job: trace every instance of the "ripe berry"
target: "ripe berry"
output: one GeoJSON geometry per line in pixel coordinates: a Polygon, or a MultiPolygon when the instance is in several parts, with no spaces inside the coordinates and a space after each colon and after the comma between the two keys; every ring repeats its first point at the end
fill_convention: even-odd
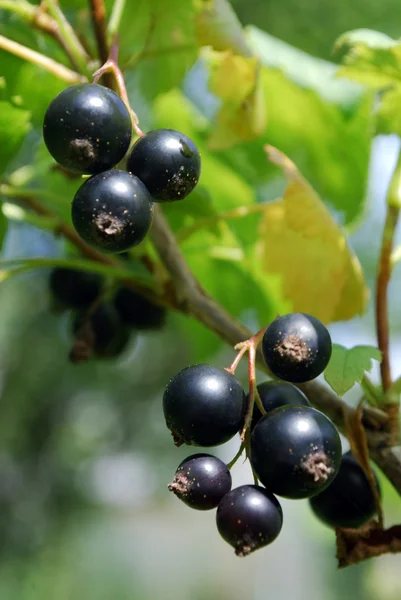
{"type": "MultiPolygon", "coordinates": [[[[77,337],[78,346],[75,350],[88,351],[88,356],[84,355],[85,358],[89,358],[92,353],[99,358],[112,358],[120,355],[127,345],[130,337],[130,332],[122,323],[117,312],[112,305],[102,303],[92,314],[88,314],[88,311],[82,311],[76,314],[72,327],[74,333],[77,337]]],[[[73,362],[81,362],[77,360],[73,362]]]]}
{"type": "Polygon", "coordinates": [[[59,267],[52,270],[49,280],[49,287],[54,297],[59,303],[68,308],[84,308],[90,306],[100,294],[103,282],[103,277],[99,274],[83,271],[77,269],[63,268],[59,267]]]}
{"type": "Polygon", "coordinates": [[[242,557],[269,544],[275,540],[281,531],[283,519],[281,506],[273,494],[261,487],[253,485],[244,485],[230,491],[221,501],[217,509],[216,520],[218,530],[223,539],[234,547],[236,555],[242,557]]]}
{"type": "Polygon", "coordinates": [[[217,457],[207,454],[195,454],[182,461],[178,467],[172,483],[168,485],[169,490],[174,492],[175,495],[187,505],[198,510],[208,510],[217,507],[223,496],[231,490],[232,481],[230,472],[226,464],[217,457]]]}
{"type": "Polygon", "coordinates": [[[170,430],[177,446],[183,443],[201,446],[213,446],[222,444],[234,436],[238,431],[243,421],[245,409],[245,395],[241,386],[234,376],[226,371],[203,364],[187,367],[174,376],[166,387],[163,398],[163,408],[167,426],[170,430]]]}
{"type": "Polygon", "coordinates": [[[177,131],[169,129],[159,129],[149,132],[135,143],[130,153],[127,164],[127,169],[136,176],[145,184],[154,200],[160,202],[184,199],[195,187],[199,179],[201,167],[200,153],[194,143],[185,135],[177,131]]]}
{"type": "Polygon", "coordinates": [[[283,380],[291,382],[305,382],[315,378],[322,373],[330,360],[332,347],[330,335],[324,325],[315,317],[301,313],[292,313],[277,318],[268,327],[263,337],[262,344],[262,349],[265,361],[272,373],[283,380]]]}
{"type": "Polygon", "coordinates": [[[265,487],[277,495],[292,498],[305,498],[313,496],[327,487],[337,474],[341,461],[341,441],[337,430],[331,420],[322,413],[311,407],[290,405],[278,408],[262,417],[251,434],[251,463],[261,482],[265,487]]]}
{"type": "Polygon", "coordinates": [[[75,229],[85,242],[103,252],[118,253],[138,244],[143,240],[151,225],[153,208],[150,196],[145,187],[139,179],[125,171],[115,170],[110,170],[91,177],[80,187],[74,198],[72,206],[72,218],[75,229]]]}
{"type": "MultiPolygon", "coordinates": [[[[262,404],[266,412],[267,413],[279,407],[289,405],[301,405],[310,406],[309,400],[307,398],[300,390],[291,384],[282,382],[267,381],[257,386],[257,387],[262,404]]],[[[253,428],[262,416],[262,415],[255,403],[253,412],[251,428],[253,428]]]]}
{"type": "Polygon", "coordinates": [[[165,323],[166,313],[166,309],[153,303],[146,298],[136,293],[132,290],[123,287],[118,290],[114,300],[114,304],[122,320],[128,325],[139,330],[144,330],[161,329],[165,323]]]}
{"type": "MultiPolygon", "coordinates": [[[[368,522],[376,512],[375,500],[369,483],[364,472],[352,454],[349,452],[343,455],[341,465],[338,474],[332,483],[321,493],[309,500],[310,505],[317,518],[330,527],[353,528],[359,528],[368,522]]],[[[380,494],[379,483],[375,474],[377,488],[380,494]]]]}
{"type": "Polygon", "coordinates": [[[111,168],[123,158],[127,151],[130,143],[132,130],[130,116],[127,108],[119,96],[112,91],[102,86],[95,84],[79,84],[68,87],[53,99],[46,112],[43,127],[43,134],[45,143],[49,152],[56,161],[66,169],[77,173],[90,174],[99,173],[111,168]]]}

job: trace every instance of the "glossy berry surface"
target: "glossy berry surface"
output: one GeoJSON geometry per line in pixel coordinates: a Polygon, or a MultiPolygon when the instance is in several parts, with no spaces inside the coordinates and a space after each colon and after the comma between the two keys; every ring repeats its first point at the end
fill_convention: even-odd
{"type": "Polygon", "coordinates": [[[152,219],[153,206],[148,192],[140,180],[125,171],[115,170],[114,169],[91,177],[80,187],[75,196],[72,205],[72,219],[75,229],[84,241],[100,251],[108,253],[118,253],[138,244],[143,240],[150,227],[152,219]]]}
{"type": "Polygon", "coordinates": [[[330,335],[325,326],[313,316],[302,313],[291,313],[277,318],[268,327],[263,337],[262,344],[262,351],[266,364],[274,375],[286,381],[293,382],[304,382],[314,379],[324,371],[331,357],[332,346],[330,335]]]}
{"type": "Polygon", "coordinates": [[[103,277],[99,274],[67,268],[56,268],[51,271],[49,279],[49,287],[54,297],[59,303],[68,308],[74,308],[78,309],[90,306],[99,295],[101,291],[103,283],[103,277]]]}
{"type": "Polygon", "coordinates": [[[114,299],[114,304],[122,320],[128,325],[138,330],[155,330],[163,328],[166,318],[166,309],[153,303],[144,297],[127,288],[119,288],[114,299]]]}
{"type": "Polygon", "coordinates": [[[123,324],[117,312],[112,305],[103,302],[92,314],[88,315],[88,311],[82,311],[76,314],[73,323],[73,333],[88,345],[95,356],[101,358],[111,358],[116,357],[121,354],[128,344],[130,337],[130,332],[123,324]]]}
{"type": "Polygon", "coordinates": [[[182,461],[178,467],[174,478],[172,482],[168,487],[179,499],[192,508],[199,510],[209,510],[217,507],[223,496],[231,490],[232,481],[230,472],[226,464],[218,458],[209,454],[195,454],[182,461]]]}
{"type": "Polygon", "coordinates": [[[262,484],[273,493],[288,498],[304,498],[311,497],[325,489],[335,478],[341,463],[341,441],[337,430],[331,420],[322,413],[309,406],[292,406],[278,408],[262,417],[251,434],[251,463],[262,484]]]}
{"type": "Polygon", "coordinates": [[[219,533],[225,541],[234,547],[236,555],[242,557],[269,544],[275,540],[281,531],[283,520],[282,508],[275,496],[262,487],[253,485],[243,485],[232,490],[224,496],[217,509],[216,522],[219,533]]]}
{"type": "Polygon", "coordinates": [[[204,364],[200,364],[185,368],[172,378],[165,390],[163,398],[163,408],[167,426],[171,431],[176,445],[187,444],[201,446],[212,446],[219,445],[227,441],[237,433],[243,421],[245,409],[245,394],[240,384],[235,377],[226,371],[204,364]]]}
{"type": "Polygon", "coordinates": [[[147,187],[154,201],[163,202],[183,199],[193,190],[199,179],[201,168],[201,161],[199,151],[193,142],[185,135],[177,131],[169,129],[159,129],[149,132],[135,143],[130,153],[127,164],[127,169],[139,178],[147,187]]]}
{"type": "MultiPolygon", "coordinates": [[[[267,414],[268,413],[277,408],[288,405],[301,405],[310,406],[309,400],[307,398],[303,393],[294,386],[288,383],[271,381],[267,381],[257,386],[257,387],[262,404],[267,414]]],[[[255,425],[261,419],[262,415],[255,403],[252,420],[251,427],[252,429],[255,425]]]]}
{"type": "MultiPolygon", "coordinates": [[[[376,513],[376,507],[373,493],[364,472],[352,454],[349,452],[343,455],[341,465],[338,474],[330,486],[320,494],[310,499],[310,505],[316,517],[330,527],[352,528],[356,529],[366,524],[376,513]]],[[[380,494],[379,484],[375,474],[377,488],[380,494]]]]}
{"type": "Polygon", "coordinates": [[[132,130],[130,116],[124,103],[117,94],[105,87],[95,84],[78,84],[68,87],[56,96],[50,104],[44,117],[43,132],[44,140],[49,152],[56,161],[66,169],[77,173],[90,174],[99,173],[109,169],[115,165],[123,158],[127,151],[130,143],[132,130]]]}

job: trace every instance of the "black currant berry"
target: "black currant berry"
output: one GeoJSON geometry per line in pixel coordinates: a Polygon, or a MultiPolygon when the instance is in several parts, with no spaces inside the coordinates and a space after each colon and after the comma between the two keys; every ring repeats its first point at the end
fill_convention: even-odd
{"type": "Polygon", "coordinates": [[[185,368],[171,379],[165,390],[163,398],[163,406],[166,423],[172,434],[175,442],[178,446],[183,443],[200,446],[213,446],[222,444],[234,436],[238,431],[243,421],[245,409],[245,395],[241,386],[234,376],[226,371],[202,364],[185,368]]]}
{"type": "MultiPolygon", "coordinates": [[[[300,405],[311,406],[306,396],[294,386],[288,383],[271,381],[267,381],[257,386],[257,387],[261,401],[266,413],[270,412],[276,408],[288,405],[300,405]]],[[[251,428],[253,428],[262,416],[256,404],[254,405],[251,428]]]]}
{"type": "Polygon", "coordinates": [[[315,317],[301,313],[292,313],[277,318],[269,325],[263,337],[262,344],[263,355],[267,365],[274,375],[286,381],[293,382],[305,382],[315,378],[323,372],[330,360],[332,347],[329,333],[324,325],[315,317]]]}
{"type": "Polygon", "coordinates": [[[101,291],[103,283],[103,277],[99,274],[83,271],[77,269],[63,268],[54,268],[50,274],[49,283],[50,289],[55,299],[62,305],[68,308],[84,308],[90,306],[99,295],[101,291]]]}
{"type": "Polygon", "coordinates": [[[192,508],[199,510],[209,510],[217,507],[223,496],[231,490],[232,481],[230,472],[226,464],[217,457],[207,454],[195,454],[182,461],[178,467],[172,483],[168,485],[169,490],[173,492],[179,499],[192,508]]]}
{"type": "Polygon", "coordinates": [[[127,169],[136,176],[145,184],[154,200],[160,202],[179,200],[184,198],[193,190],[199,179],[201,167],[201,161],[199,151],[193,142],[185,135],[177,131],[169,129],[160,129],[149,132],[135,143],[130,153],[127,164],[127,169]]]}
{"type": "MultiPolygon", "coordinates": [[[[76,352],[89,352],[87,358],[93,354],[97,357],[102,358],[114,358],[121,354],[126,347],[130,338],[130,332],[124,325],[121,320],[118,313],[112,305],[102,303],[92,314],[87,311],[82,311],[76,314],[72,327],[73,332],[76,336],[76,352]]],[[[81,362],[77,360],[74,362],[81,362]]]]}
{"type": "Polygon", "coordinates": [[[262,417],[255,427],[251,435],[251,463],[262,484],[276,495],[297,499],[310,497],[324,490],[335,478],[341,463],[341,441],[337,430],[331,420],[322,413],[309,406],[297,406],[291,405],[278,408],[262,417]]]}
{"type": "Polygon", "coordinates": [[[273,494],[261,487],[253,485],[244,485],[232,490],[224,496],[217,509],[216,520],[218,531],[225,541],[234,547],[236,555],[242,557],[269,544],[275,540],[281,531],[283,520],[283,516],[281,506],[273,494]]]}
{"type": "MultiPolygon", "coordinates": [[[[359,528],[368,522],[376,512],[375,500],[369,483],[364,472],[352,454],[349,452],[343,455],[339,471],[333,482],[321,493],[310,499],[310,505],[317,518],[330,527],[353,528],[359,528]]],[[[377,488],[380,494],[379,483],[375,474],[377,488]]]]}
{"type": "Polygon", "coordinates": [[[100,173],[114,166],[123,158],[127,151],[130,143],[132,130],[130,116],[127,108],[119,96],[109,89],[96,84],[78,84],[68,87],[56,96],[50,104],[45,115],[43,127],[43,134],[45,143],[49,152],[56,161],[66,169],[77,173],[90,174],[100,173]]]}
{"type": "Polygon", "coordinates": [[[166,309],[153,303],[144,297],[127,288],[119,288],[114,299],[114,304],[122,319],[127,325],[139,330],[153,330],[161,329],[165,323],[166,315],[166,309]]]}
{"type": "Polygon", "coordinates": [[[72,206],[72,218],[75,229],[85,242],[103,252],[118,253],[138,244],[143,240],[151,225],[153,208],[150,195],[140,180],[126,171],[113,169],[91,177],[80,187],[74,198],[72,206]]]}

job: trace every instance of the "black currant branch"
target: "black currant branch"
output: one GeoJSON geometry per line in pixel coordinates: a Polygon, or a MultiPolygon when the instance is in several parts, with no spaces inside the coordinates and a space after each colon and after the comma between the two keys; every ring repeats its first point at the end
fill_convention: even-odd
{"type": "MultiPolygon", "coordinates": [[[[157,205],[151,234],[154,246],[170,277],[168,291],[172,307],[193,316],[231,344],[237,344],[238,355],[230,367],[223,371],[204,365],[189,367],[174,377],[166,389],[163,401],[166,420],[177,445],[184,443],[206,446],[224,443],[242,428],[242,444],[230,468],[245,449],[256,480],[256,473],[264,485],[279,495],[295,498],[315,496],[314,510],[324,522],[326,517],[322,512],[335,501],[334,487],[343,469],[355,468],[364,473],[356,460],[350,468],[341,453],[341,445],[336,428],[326,415],[332,415],[343,431],[354,417],[363,418],[364,434],[372,456],[397,488],[401,490],[401,463],[395,449],[391,414],[369,408],[363,410],[363,417],[326,389],[310,381],[319,375],[326,366],[331,354],[331,340],[323,325],[308,315],[286,315],[286,321],[304,319],[317,331],[320,346],[313,361],[305,343],[300,344],[294,335],[276,344],[278,331],[274,331],[275,323],[253,336],[235,320],[205,292],[189,268],[160,209],[157,205]],[[256,363],[275,376],[294,383],[304,390],[319,408],[325,406],[324,415],[298,399],[293,407],[289,404],[262,417],[265,407],[256,387],[256,363]],[[227,410],[212,419],[208,427],[194,425],[196,403],[182,402],[191,384],[205,407],[213,403],[213,393],[227,410]],[[285,428],[293,430],[300,418],[310,431],[315,425],[324,436],[325,447],[313,435],[308,441],[308,451],[304,440],[276,434],[285,428]],[[248,354],[249,395],[246,402],[242,388],[232,373],[247,350],[248,354]],[[281,473],[275,461],[287,454],[285,462],[288,473],[281,473]],[[255,400],[261,414],[251,436],[255,400]],[[303,376],[294,371],[294,363],[302,364],[303,376]],[[263,336],[263,353],[256,350],[263,336]],[[205,396],[204,379],[211,383],[205,396]],[[320,503],[324,489],[330,496],[320,503]],[[284,373],[285,359],[293,356],[284,373]],[[294,477],[294,466],[299,470],[294,477]]],[[[81,238],[101,250],[120,252],[127,247],[111,238],[122,224],[109,217],[113,212],[101,213],[92,199],[102,194],[109,181],[119,181],[120,193],[114,200],[121,203],[121,182],[129,188],[131,197],[138,198],[145,221],[129,242],[128,247],[139,243],[150,227],[150,218],[146,211],[152,210],[151,198],[159,201],[176,200],[177,189],[166,191],[167,177],[162,190],[136,171],[141,153],[152,133],[144,135],[138,127],[138,120],[129,105],[124,79],[117,61],[118,44],[113,43],[106,63],[107,46],[104,4],[101,0],[91,0],[94,29],[103,66],[95,74],[95,83],[105,74],[113,75],[121,97],[127,107],[140,143],[135,145],[128,159],[128,172],[112,169],[128,149],[130,139],[124,116],[114,126],[121,125],[121,146],[114,146],[106,164],[100,148],[94,147],[93,138],[69,140],[76,150],[72,160],[58,144],[57,126],[64,121],[66,99],[69,94],[99,93],[106,98],[110,92],[99,91],[99,86],[65,90],[51,105],[46,114],[44,129],[45,142],[53,157],[66,168],[95,175],[81,186],[74,199],[72,213],[74,225],[79,234],[79,244],[63,223],[59,231],[92,260],[106,259],[111,271],[116,262],[88,246],[92,256],[83,247],[81,238]],[[98,231],[96,239],[89,230],[89,220],[95,218],[98,231]],[[85,215],[87,208],[92,216],[85,215]]],[[[231,482],[227,465],[217,467],[215,457],[209,457],[206,471],[210,472],[211,460],[227,484],[221,487],[211,505],[218,506],[217,525],[222,537],[234,547],[237,555],[244,556],[274,540],[283,525],[281,507],[273,494],[258,486],[245,486],[227,492],[227,485],[231,482]],[[241,523],[248,517],[256,499],[264,512],[264,525],[258,520],[253,531],[249,521],[245,535],[241,523]],[[236,519],[233,530],[233,505],[236,519]]],[[[388,351],[388,323],[383,319],[393,235],[398,214],[392,209],[384,231],[381,276],[378,287],[381,321],[378,331],[384,354],[388,351]]],[[[170,489],[188,501],[191,496],[194,508],[205,508],[204,504],[217,489],[213,485],[203,499],[197,497],[188,479],[189,472],[198,469],[205,485],[208,479],[197,456],[185,460],[195,462],[185,474],[178,472],[170,489]]],[[[60,33],[85,77],[88,69],[77,39],[55,1],[48,0],[48,9],[58,26],[60,33]]],[[[43,56],[3,38],[6,49],[49,70],[65,79],[73,74],[62,65],[49,63],[43,56]]],[[[358,556],[364,558],[375,555],[378,544],[361,533],[357,535],[358,556]]],[[[381,553],[391,551],[397,546],[397,532],[388,540],[390,533],[379,527],[377,533],[382,544],[381,553]]],[[[363,512],[364,522],[375,513],[377,496],[369,486],[363,497],[369,502],[363,512]]],[[[350,564],[356,560],[347,547],[343,556],[339,545],[339,563],[350,564]]],[[[186,185],[185,193],[198,182],[200,162],[186,185]]],[[[383,391],[390,389],[391,377],[384,367],[383,391]]],[[[337,525],[345,537],[347,525],[343,518],[337,525]]],[[[38,206],[25,197],[25,203],[38,212],[38,206]]],[[[189,156],[198,156],[187,139],[189,156]]],[[[122,102],[115,94],[111,104],[122,102]]],[[[350,527],[358,527],[363,523],[352,521],[350,527]]],[[[61,124],[60,133],[66,133],[65,124],[61,124]]],[[[376,486],[373,476],[369,485],[376,486]]],[[[325,520],[333,525],[333,519],[325,520]]]]}

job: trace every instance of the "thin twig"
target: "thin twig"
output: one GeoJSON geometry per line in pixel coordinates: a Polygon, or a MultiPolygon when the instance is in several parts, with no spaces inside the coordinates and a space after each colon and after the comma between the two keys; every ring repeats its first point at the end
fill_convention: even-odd
{"type": "Polygon", "coordinates": [[[110,17],[107,28],[107,34],[110,46],[118,33],[121,20],[125,6],[125,0],[114,0],[112,11],[110,17]]]}
{"type": "Polygon", "coordinates": [[[139,120],[135,112],[131,107],[129,101],[126,87],[124,77],[118,65],[118,40],[116,39],[111,46],[108,60],[93,74],[94,78],[92,82],[96,83],[105,73],[112,73],[116,81],[119,95],[127,107],[130,113],[132,124],[136,134],[141,138],[145,135],[139,127],[139,120]]]}
{"type": "Polygon", "coordinates": [[[67,83],[73,84],[87,81],[87,78],[48,57],[27,47],[0,35],[0,49],[7,51],[27,61],[39,66],[67,83]]]}
{"type": "Polygon", "coordinates": [[[88,63],[90,59],[69,22],[60,8],[56,0],[47,0],[46,3],[48,11],[56,22],[58,26],[60,36],[79,68],[79,71],[86,76],[89,76],[88,63]]]}
{"type": "Polygon", "coordinates": [[[91,8],[92,22],[98,49],[98,54],[102,63],[107,62],[109,51],[106,34],[106,10],[103,0],[89,0],[91,8]]]}
{"type": "Polygon", "coordinates": [[[378,346],[382,353],[382,361],[380,366],[383,389],[386,393],[392,385],[391,375],[389,352],[389,331],[387,299],[388,295],[388,287],[390,280],[392,268],[391,259],[394,241],[394,237],[401,206],[401,150],[390,184],[387,196],[387,213],[382,237],[382,241],[376,285],[376,321],[378,346]]]}
{"type": "MultiPolygon", "coordinates": [[[[99,60],[101,64],[107,63],[109,56],[109,47],[107,39],[107,32],[106,11],[104,3],[104,0],[89,0],[91,8],[91,12],[93,28],[97,44],[99,60]]],[[[115,81],[111,73],[105,70],[104,75],[104,84],[111,89],[115,90],[115,81]]]]}

